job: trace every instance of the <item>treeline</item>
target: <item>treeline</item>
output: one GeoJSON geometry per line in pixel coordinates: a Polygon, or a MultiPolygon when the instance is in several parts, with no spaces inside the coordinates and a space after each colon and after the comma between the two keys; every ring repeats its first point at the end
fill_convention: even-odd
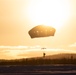
{"type": "Polygon", "coordinates": [[[45,65],[58,64],[76,64],[76,59],[68,59],[64,58],[60,59],[52,59],[38,58],[39,59],[33,58],[27,58],[29,59],[24,59],[10,60],[0,60],[0,65],[45,65]]]}

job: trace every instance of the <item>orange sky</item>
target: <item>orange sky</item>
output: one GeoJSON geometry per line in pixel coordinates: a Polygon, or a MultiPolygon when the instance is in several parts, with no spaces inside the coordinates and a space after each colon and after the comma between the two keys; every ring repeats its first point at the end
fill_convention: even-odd
{"type": "MultiPolygon", "coordinates": [[[[69,3],[70,3],[70,11],[71,9],[70,14],[71,12],[69,19],[67,19],[63,26],[58,30],[57,29],[54,37],[50,37],[42,38],[31,39],[28,33],[28,32],[31,28],[35,26],[33,22],[30,18],[28,13],[28,9],[30,5],[30,2],[35,2],[39,0],[0,0],[0,55],[3,59],[4,58],[7,56],[7,58],[15,58],[13,54],[11,56],[11,53],[7,50],[10,50],[12,52],[10,48],[4,48],[7,46],[13,46],[11,47],[17,46],[18,47],[16,49],[11,49],[14,50],[15,54],[21,55],[20,54],[20,52],[22,52],[23,56],[24,55],[23,51],[22,51],[17,52],[16,50],[22,50],[18,48],[19,45],[20,46],[27,46],[31,47],[40,46],[40,48],[42,47],[46,47],[52,49],[59,49],[58,51],[50,50],[48,51],[55,51],[51,54],[62,52],[69,52],[70,49],[70,52],[76,52],[76,32],[75,34],[76,30],[76,0],[65,0],[66,1],[69,3]],[[65,49],[61,51],[60,49],[65,49]],[[67,51],[64,51],[65,50],[67,51]]],[[[34,53],[32,55],[32,51],[36,53],[36,51],[30,49],[30,52],[28,48],[26,50],[25,48],[23,49],[27,51],[24,51],[26,55],[25,56],[25,57],[29,57],[30,55],[30,57],[34,55],[35,57],[34,53]]],[[[64,1],[64,0],[60,0],[63,1],[64,1]]]]}

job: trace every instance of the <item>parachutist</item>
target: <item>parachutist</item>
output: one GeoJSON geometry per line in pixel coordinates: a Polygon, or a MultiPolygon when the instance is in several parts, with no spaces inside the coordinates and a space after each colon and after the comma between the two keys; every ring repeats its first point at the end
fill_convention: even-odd
{"type": "Polygon", "coordinates": [[[45,58],[46,53],[43,53],[43,58],[45,58]]]}

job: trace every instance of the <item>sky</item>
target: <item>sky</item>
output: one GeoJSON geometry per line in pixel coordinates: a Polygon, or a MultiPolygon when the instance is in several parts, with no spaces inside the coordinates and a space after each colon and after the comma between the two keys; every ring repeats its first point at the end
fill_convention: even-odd
{"type": "Polygon", "coordinates": [[[44,52],[48,55],[59,53],[76,53],[76,20],[76,0],[0,0],[0,59],[11,59],[20,58],[33,57],[42,56],[43,51],[44,52]],[[38,25],[39,25],[42,24],[52,26],[56,28],[55,36],[51,37],[38,38],[32,39],[31,38],[28,33],[29,30],[38,25]],[[44,47],[47,48],[44,50],[40,49],[44,47]]]}

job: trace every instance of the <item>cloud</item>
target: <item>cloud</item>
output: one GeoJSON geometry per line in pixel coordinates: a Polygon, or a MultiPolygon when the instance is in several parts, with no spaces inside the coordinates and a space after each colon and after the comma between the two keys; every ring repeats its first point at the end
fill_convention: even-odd
{"type": "Polygon", "coordinates": [[[17,55],[17,56],[21,58],[28,57],[28,58],[33,57],[39,57],[43,56],[43,52],[45,52],[47,56],[48,55],[53,55],[63,53],[76,53],[76,51],[67,49],[60,49],[52,48],[54,49],[49,48],[47,49],[41,49],[43,50],[39,49],[34,49],[26,50],[23,52],[17,55]],[[27,53],[26,54],[26,52],[27,52],[27,53]]]}
{"type": "Polygon", "coordinates": [[[26,58],[33,57],[38,57],[43,55],[43,52],[47,53],[46,54],[46,55],[50,55],[62,53],[76,53],[76,51],[74,50],[69,49],[57,48],[50,48],[42,49],[42,47],[38,45],[34,46],[0,46],[0,59],[13,59],[24,58],[28,57],[26,58]]]}
{"type": "Polygon", "coordinates": [[[30,49],[41,48],[41,46],[37,45],[33,46],[0,46],[0,49],[28,49],[29,48],[30,49]]]}
{"type": "Polygon", "coordinates": [[[41,48],[41,46],[39,45],[35,45],[37,46],[31,46],[28,48],[35,49],[33,48],[37,49],[35,48],[41,48]]]}
{"type": "Polygon", "coordinates": [[[12,50],[10,49],[16,50],[23,49],[27,49],[29,47],[27,46],[0,46],[0,49],[3,50],[10,50],[8,49],[12,50]]]}
{"type": "Polygon", "coordinates": [[[68,46],[71,47],[76,47],[76,42],[70,45],[68,46]]]}

